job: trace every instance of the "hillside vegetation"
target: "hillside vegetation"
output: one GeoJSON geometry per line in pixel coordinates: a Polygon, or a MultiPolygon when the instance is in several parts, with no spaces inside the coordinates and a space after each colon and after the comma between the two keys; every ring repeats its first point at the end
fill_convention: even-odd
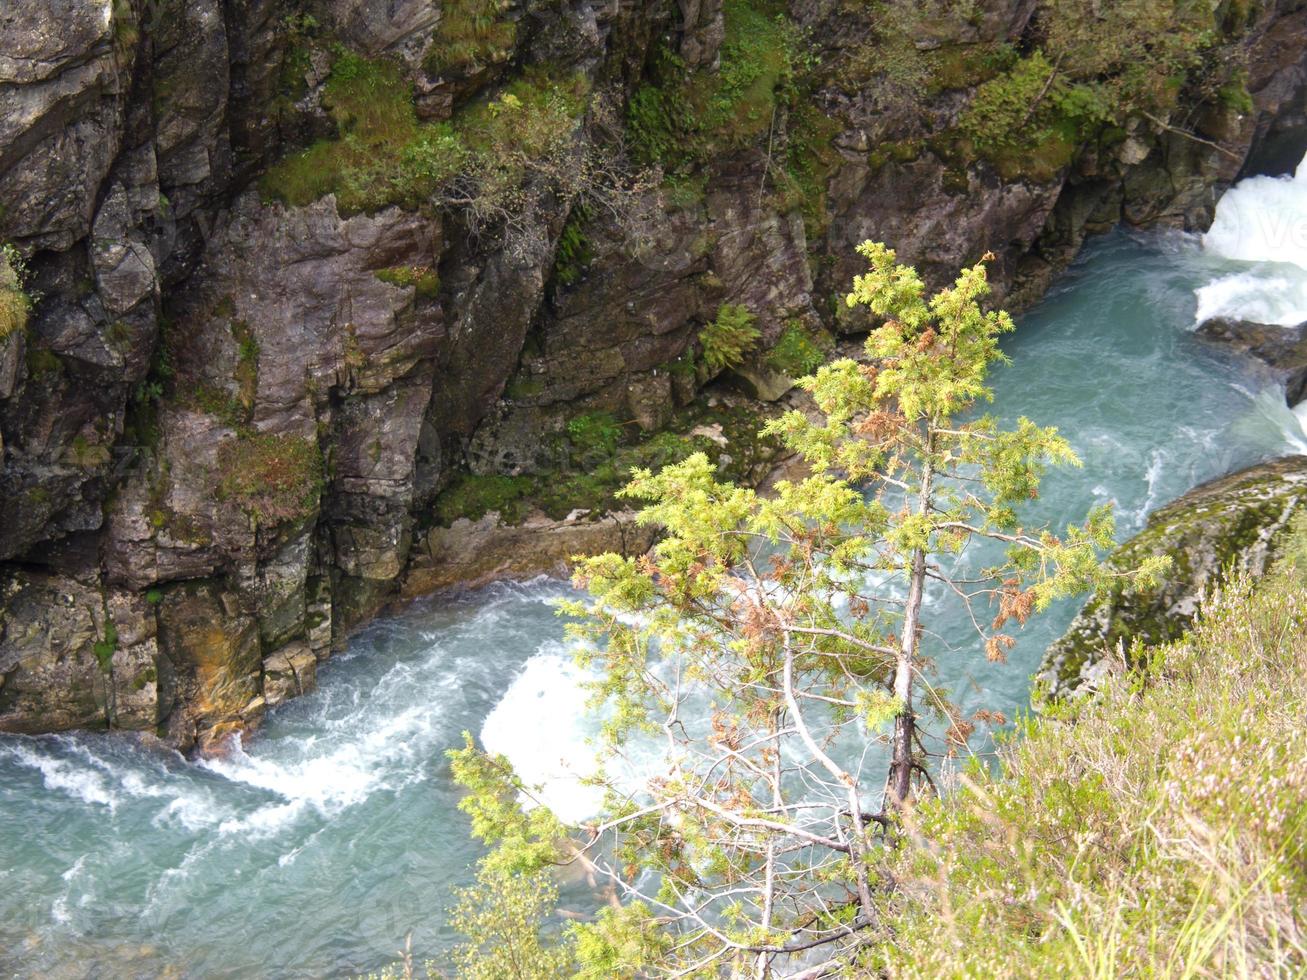
{"type": "Polygon", "coordinates": [[[888,938],[861,965],[867,976],[883,970],[896,977],[1109,977],[1302,976],[1307,967],[1307,931],[1303,917],[1307,878],[1307,589],[1301,577],[1283,572],[1260,587],[1240,579],[1209,601],[1196,627],[1182,641],[1149,651],[1145,670],[1114,675],[1096,696],[1027,725],[1004,753],[1001,774],[970,773],[949,797],[925,803],[912,816],[912,844],[896,854],[886,870],[893,908],[888,938]]]}

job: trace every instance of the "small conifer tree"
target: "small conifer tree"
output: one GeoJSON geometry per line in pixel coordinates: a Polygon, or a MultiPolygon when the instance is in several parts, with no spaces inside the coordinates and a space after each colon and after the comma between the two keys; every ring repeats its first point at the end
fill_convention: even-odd
{"type": "MultiPolygon", "coordinates": [[[[610,887],[618,906],[567,933],[581,976],[770,974],[845,953],[879,931],[880,833],[895,833],[899,814],[931,780],[923,708],[937,716],[941,752],[957,752],[984,716],[967,718],[933,686],[922,649],[927,592],[935,591],[961,603],[975,629],[974,656],[1000,661],[1014,641],[1007,630],[1058,598],[1100,586],[1110,574],[1096,557],[1114,536],[1110,510],[1101,507],[1060,533],[1026,528],[1019,518],[1049,464],[1079,464],[1064,438],[1023,418],[1007,429],[974,408],[991,397],[985,374],[1003,358],[997,338],[1013,328],[1010,316],[980,306],[989,291],[983,262],[963,271],[954,284],[927,299],[921,278],[880,243],[860,247],[870,269],[856,278],[847,303],[865,306],[883,324],[868,337],[866,362],[836,360],[802,381],[817,412],[791,411],[766,427],[809,464],[805,479],[779,483],[770,497],[722,481],[703,453],[655,473],[638,470],[624,494],[645,504],[640,520],[665,532],[652,553],[635,559],[609,554],[580,561],[574,579],[591,601],[567,603],[604,715],[603,739],[609,758],[620,757],[641,738],[662,744],[662,763],[640,784],[600,776],[608,791],[604,813],[568,846],[559,843],[561,828],[537,808],[527,816],[515,808],[522,786],[503,760],[483,757],[470,742],[454,756],[480,836],[498,848],[489,859],[527,883],[542,862],[580,860],[610,887]],[[1002,555],[980,571],[956,560],[980,538],[998,542],[1002,555]]],[[[1145,581],[1161,570],[1150,565],[1130,574],[1145,581]]]]}

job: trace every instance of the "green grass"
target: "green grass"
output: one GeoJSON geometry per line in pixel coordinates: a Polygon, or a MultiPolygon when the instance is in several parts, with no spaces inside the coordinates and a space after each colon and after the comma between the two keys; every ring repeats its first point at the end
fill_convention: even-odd
{"type": "Polygon", "coordinates": [[[23,287],[21,276],[23,265],[17,251],[7,245],[0,249],[0,341],[14,332],[25,329],[31,304],[30,299],[23,287]]]}
{"type": "Polygon", "coordinates": [[[450,122],[421,123],[417,118],[410,87],[397,64],[385,59],[367,59],[341,48],[323,90],[323,102],[337,125],[338,136],[320,141],[274,165],[260,182],[264,197],[300,207],[334,192],[341,213],[372,212],[393,204],[412,210],[437,200],[455,178],[465,177],[475,184],[474,196],[511,210],[513,194],[525,178],[527,160],[547,157],[569,138],[576,118],[583,112],[588,91],[583,76],[556,78],[543,69],[530,69],[494,97],[482,99],[462,108],[450,122]]]}
{"type": "Polygon", "coordinates": [[[451,72],[470,73],[482,67],[504,60],[511,52],[516,40],[516,24],[502,17],[511,4],[506,0],[446,0],[441,9],[441,18],[423,66],[431,74],[439,75],[451,72]]]}
{"type": "Polygon", "coordinates": [[[411,91],[397,64],[383,59],[370,60],[340,48],[323,92],[323,102],[338,127],[338,137],[320,141],[273,166],[260,182],[264,195],[298,207],[335,192],[340,209],[348,213],[374,210],[393,204],[415,208],[462,167],[464,148],[446,123],[418,124],[411,91]]]}
{"type": "Polygon", "coordinates": [[[217,498],[236,502],[259,526],[270,526],[303,518],[315,510],[323,479],[322,458],[316,442],[307,438],[285,435],[241,433],[219,446],[217,498]]]}
{"type": "Polygon", "coordinates": [[[1207,603],[1193,631],[1180,642],[1135,654],[1145,667],[1111,676],[1097,696],[1021,725],[1021,736],[1003,750],[1001,771],[991,774],[973,766],[952,796],[922,804],[909,821],[911,843],[892,854],[887,873],[895,883],[886,919],[895,939],[880,945],[862,964],[870,976],[880,968],[895,977],[1163,977],[1302,976],[1307,956],[1307,726],[1307,588],[1296,572],[1284,571],[1259,585],[1238,579],[1207,603]]]}

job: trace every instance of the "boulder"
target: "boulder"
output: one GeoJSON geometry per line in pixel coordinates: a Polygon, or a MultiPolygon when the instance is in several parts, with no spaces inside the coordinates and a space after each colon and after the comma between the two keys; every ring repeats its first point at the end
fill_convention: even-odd
{"type": "Polygon", "coordinates": [[[289,699],[316,690],[316,674],[317,660],[307,643],[295,642],[263,658],[263,696],[268,707],[272,707],[289,699]]]}
{"type": "Polygon", "coordinates": [[[1307,392],[1307,321],[1292,327],[1219,317],[1206,319],[1196,330],[1196,335],[1209,342],[1221,345],[1262,362],[1285,387],[1287,401],[1292,406],[1303,400],[1307,392]]]}
{"type": "Polygon", "coordinates": [[[501,578],[526,578],[537,574],[567,572],[573,557],[612,551],[627,555],[641,555],[653,545],[656,535],[655,529],[637,524],[633,512],[610,513],[599,517],[578,511],[557,522],[537,512],[516,526],[501,523],[497,512],[491,512],[476,522],[460,518],[449,528],[434,527],[415,545],[414,554],[402,586],[402,595],[407,599],[458,586],[474,587],[501,578]]]}
{"type": "Polygon", "coordinates": [[[1157,588],[1139,592],[1119,585],[1091,599],[1072,623],[1067,633],[1049,648],[1035,678],[1045,684],[1051,696],[1065,695],[1094,680],[1119,646],[1128,653],[1135,640],[1151,645],[1177,639],[1191,623],[1202,600],[1231,568],[1257,576],[1264,573],[1289,537],[1292,517],[1307,503],[1307,456],[1292,456],[1254,466],[1199,486],[1151,515],[1144,529],[1116,549],[1107,561],[1110,567],[1128,571],[1152,555],[1169,555],[1173,564],[1157,588]]]}

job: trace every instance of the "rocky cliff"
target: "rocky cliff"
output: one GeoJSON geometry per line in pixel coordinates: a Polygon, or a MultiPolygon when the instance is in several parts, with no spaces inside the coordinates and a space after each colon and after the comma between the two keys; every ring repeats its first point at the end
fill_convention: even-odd
{"type": "Polygon", "coordinates": [[[487,512],[538,530],[548,562],[566,549],[640,544],[622,519],[602,518],[625,471],[707,447],[738,475],[762,472],[767,455],[724,396],[703,394],[723,382],[774,399],[840,335],[862,329],[836,300],[855,268],[857,241],[887,240],[935,281],[989,250],[1009,303],[1032,299],[1089,234],[1120,222],[1204,227],[1220,191],[1244,170],[1276,168],[1307,140],[1307,4],[1223,2],[1194,21],[1177,6],[993,0],[966,4],[839,0],[656,0],[635,4],[577,0],[10,0],[0,12],[0,571],[0,729],[30,731],[95,726],[157,731],[179,746],[215,747],[229,732],[255,727],[267,706],[312,686],[316,662],[392,597],[523,566],[528,532],[504,533],[487,512]],[[499,535],[486,562],[467,555],[487,541],[475,528],[499,535]]]}

